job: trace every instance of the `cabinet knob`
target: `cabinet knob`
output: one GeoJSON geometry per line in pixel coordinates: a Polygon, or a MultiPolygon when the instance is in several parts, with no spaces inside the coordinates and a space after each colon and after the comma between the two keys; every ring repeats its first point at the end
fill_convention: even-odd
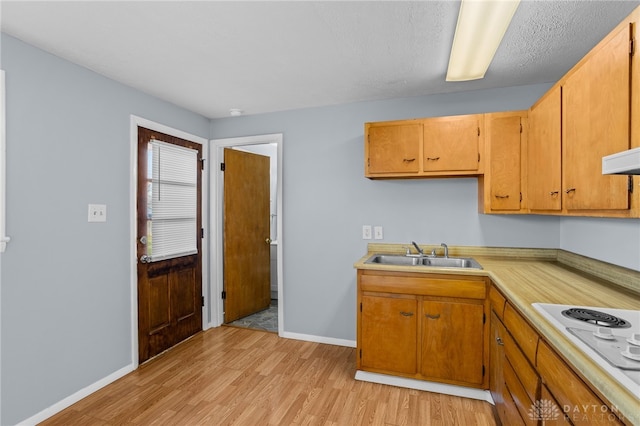
{"type": "Polygon", "coordinates": [[[503,346],[504,346],[504,342],[503,341],[500,337],[496,337],[496,341],[498,345],[503,346]]]}
{"type": "Polygon", "coordinates": [[[440,314],[430,315],[432,314],[425,314],[425,317],[429,319],[436,319],[440,318],[440,314]]]}
{"type": "Polygon", "coordinates": [[[566,192],[564,193],[568,194],[576,191],[576,188],[570,188],[564,191],[566,192]]]}
{"type": "Polygon", "coordinates": [[[427,157],[427,160],[432,161],[436,161],[440,159],[440,157],[427,157]]]}
{"type": "Polygon", "coordinates": [[[554,196],[558,195],[559,193],[559,191],[551,191],[549,194],[549,195],[554,196]]]}
{"type": "Polygon", "coordinates": [[[400,313],[401,315],[406,317],[410,317],[414,315],[413,312],[409,312],[401,311],[400,313]]]}
{"type": "Polygon", "coordinates": [[[407,163],[415,161],[415,158],[405,159],[407,158],[403,159],[403,162],[407,163]]]}
{"type": "Polygon", "coordinates": [[[508,199],[509,197],[509,195],[495,195],[495,198],[502,199],[508,199]]]}

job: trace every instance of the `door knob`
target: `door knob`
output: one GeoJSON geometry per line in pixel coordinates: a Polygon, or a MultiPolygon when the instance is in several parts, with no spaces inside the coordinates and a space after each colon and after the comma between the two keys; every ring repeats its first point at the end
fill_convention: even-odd
{"type": "Polygon", "coordinates": [[[140,258],[140,262],[143,263],[150,263],[151,261],[151,257],[147,255],[142,255],[140,258]]]}
{"type": "Polygon", "coordinates": [[[272,240],[270,238],[266,238],[265,241],[266,244],[270,244],[272,240]]]}

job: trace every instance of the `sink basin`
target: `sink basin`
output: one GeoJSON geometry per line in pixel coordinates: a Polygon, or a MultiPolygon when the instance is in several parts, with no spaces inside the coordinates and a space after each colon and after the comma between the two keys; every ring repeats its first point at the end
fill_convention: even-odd
{"type": "Polygon", "coordinates": [[[424,257],[396,255],[376,254],[365,261],[365,264],[379,264],[401,266],[423,266],[436,267],[459,268],[469,268],[482,269],[482,267],[474,258],[463,258],[451,257],[447,258],[441,257],[434,257],[422,256],[424,257]]]}

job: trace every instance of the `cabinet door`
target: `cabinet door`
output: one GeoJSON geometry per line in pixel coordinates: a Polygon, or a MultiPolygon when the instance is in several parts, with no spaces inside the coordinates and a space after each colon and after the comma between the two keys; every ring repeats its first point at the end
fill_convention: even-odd
{"type": "Polygon", "coordinates": [[[361,301],[361,364],[363,368],[410,374],[416,373],[417,367],[417,298],[410,296],[402,296],[394,297],[363,295],[361,301]]]}
{"type": "Polygon", "coordinates": [[[489,185],[488,191],[490,211],[519,211],[521,206],[521,154],[522,132],[522,114],[518,113],[504,114],[485,114],[485,126],[487,133],[486,145],[488,153],[488,166],[485,162],[485,179],[489,185]]]}
{"type": "Polygon", "coordinates": [[[527,207],[533,211],[558,211],[562,209],[561,192],[562,186],[561,177],[562,151],[561,136],[561,86],[556,86],[537,103],[532,108],[529,112],[529,131],[527,147],[527,207]]]}
{"type": "Polygon", "coordinates": [[[490,370],[490,390],[498,415],[504,425],[506,418],[506,409],[505,405],[507,401],[504,396],[506,390],[503,373],[505,356],[504,353],[504,339],[506,335],[506,331],[504,326],[495,313],[492,312],[490,326],[490,358],[489,362],[490,370]]]}
{"type": "Polygon", "coordinates": [[[563,88],[563,174],[563,189],[564,205],[567,210],[622,209],[629,209],[628,177],[624,176],[601,175],[601,162],[603,156],[628,149],[630,145],[629,129],[630,123],[630,55],[629,50],[630,28],[626,26],[607,43],[595,52],[572,74],[567,78],[563,88]]]}
{"type": "Polygon", "coordinates": [[[483,346],[484,338],[483,333],[484,327],[483,322],[484,306],[480,303],[472,301],[442,301],[422,300],[421,373],[428,378],[442,379],[460,383],[479,384],[483,383],[483,346]]]}
{"type": "Polygon", "coordinates": [[[420,168],[419,164],[420,150],[422,143],[422,125],[418,123],[396,124],[373,124],[367,123],[365,128],[366,134],[366,176],[381,174],[399,173],[404,174],[418,173],[420,168]]]}
{"type": "Polygon", "coordinates": [[[424,146],[423,165],[424,171],[471,171],[479,169],[480,130],[483,123],[483,115],[468,115],[432,118],[423,120],[424,132],[424,146]]]}

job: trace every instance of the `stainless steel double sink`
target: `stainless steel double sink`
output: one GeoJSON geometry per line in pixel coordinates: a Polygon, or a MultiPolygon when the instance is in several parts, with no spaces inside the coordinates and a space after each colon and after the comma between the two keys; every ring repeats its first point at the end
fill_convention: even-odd
{"type": "Polygon", "coordinates": [[[435,267],[458,268],[467,268],[482,269],[482,267],[474,258],[446,257],[420,256],[409,255],[375,254],[364,262],[366,264],[376,264],[402,266],[422,266],[435,267]]]}

